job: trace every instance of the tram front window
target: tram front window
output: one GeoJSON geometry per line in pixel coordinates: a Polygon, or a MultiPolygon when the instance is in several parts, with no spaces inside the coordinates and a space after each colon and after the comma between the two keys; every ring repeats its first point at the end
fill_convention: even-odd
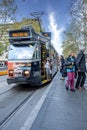
{"type": "Polygon", "coordinates": [[[30,59],[33,57],[34,50],[35,48],[35,44],[19,45],[12,45],[12,43],[9,47],[8,60],[17,60],[30,59]]]}

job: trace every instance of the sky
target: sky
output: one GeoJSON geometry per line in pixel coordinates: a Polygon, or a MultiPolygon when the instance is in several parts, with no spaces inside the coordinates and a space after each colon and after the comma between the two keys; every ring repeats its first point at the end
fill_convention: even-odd
{"type": "Polygon", "coordinates": [[[23,0],[16,0],[18,8],[16,17],[17,17],[18,21],[19,20],[22,18],[33,18],[30,14],[34,12],[43,11],[44,13],[45,14],[41,16],[42,22],[42,28],[45,28],[45,31],[50,32],[51,32],[52,36],[52,43],[55,48],[59,54],[62,54],[62,49],[61,45],[62,39],[62,34],[64,30],[66,27],[66,26],[69,22],[69,7],[71,0],[24,0],[24,3],[23,0]]]}

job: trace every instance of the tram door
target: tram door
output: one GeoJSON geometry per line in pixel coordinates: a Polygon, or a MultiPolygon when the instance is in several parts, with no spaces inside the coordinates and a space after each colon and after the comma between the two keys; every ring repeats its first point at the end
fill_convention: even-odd
{"type": "Polygon", "coordinates": [[[46,72],[45,68],[46,58],[46,44],[44,43],[42,44],[41,45],[41,71],[42,81],[46,79],[46,72]]]}

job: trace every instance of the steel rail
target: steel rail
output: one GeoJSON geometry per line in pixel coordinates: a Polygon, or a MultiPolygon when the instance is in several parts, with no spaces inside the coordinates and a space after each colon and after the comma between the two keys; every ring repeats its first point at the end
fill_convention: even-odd
{"type": "Polygon", "coordinates": [[[36,90],[32,92],[31,91],[30,95],[29,95],[17,106],[16,107],[11,113],[0,122],[0,129],[11,119],[14,115],[15,114],[19,111],[17,110],[21,110],[20,109],[29,99],[35,92],[36,90]]]}

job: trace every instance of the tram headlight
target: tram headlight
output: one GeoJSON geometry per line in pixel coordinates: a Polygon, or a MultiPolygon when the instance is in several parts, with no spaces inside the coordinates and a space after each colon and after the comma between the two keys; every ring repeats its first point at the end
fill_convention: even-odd
{"type": "Polygon", "coordinates": [[[9,70],[9,76],[12,77],[14,73],[14,71],[13,70],[9,70]]]}
{"type": "Polygon", "coordinates": [[[27,70],[24,71],[24,76],[30,76],[30,72],[27,70]]]}

